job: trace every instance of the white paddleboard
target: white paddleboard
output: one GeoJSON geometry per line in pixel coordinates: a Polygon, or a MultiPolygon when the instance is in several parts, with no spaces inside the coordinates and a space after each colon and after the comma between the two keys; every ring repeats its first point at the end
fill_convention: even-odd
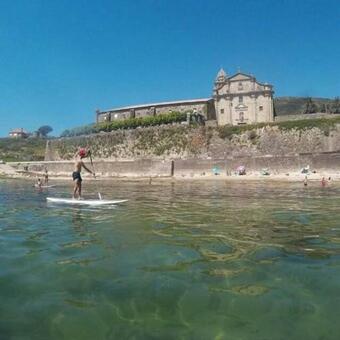
{"type": "Polygon", "coordinates": [[[44,185],[38,186],[40,185],[36,184],[33,186],[36,188],[52,188],[57,186],[55,185],[44,185]]]}
{"type": "Polygon", "coordinates": [[[47,197],[47,201],[49,202],[58,203],[69,204],[88,205],[98,206],[99,205],[112,205],[126,202],[128,200],[104,200],[106,199],[98,200],[89,200],[83,199],[81,200],[75,199],[59,198],[47,197]]]}

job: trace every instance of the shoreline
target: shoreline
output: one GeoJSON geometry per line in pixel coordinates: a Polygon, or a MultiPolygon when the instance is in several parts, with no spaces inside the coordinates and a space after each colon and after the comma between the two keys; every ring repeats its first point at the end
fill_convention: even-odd
{"type": "MultiPolygon", "coordinates": [[[[306,174],[289,172],[276,174],[264,175],[257,173],[251,173],[243,175],[226,175],[222,174],[216,175],[211,174],[207,175],[194,175],[196,174],[177,176],[99,176],[96,179],[84,173],[82,176],[83,180],[87,182],[96,181],[118,181],[141,182],[145,181],[160,182],[166,181],[167,182],[198,181],[250,182],[303,182],[307,176],[307,182],[320,182],[324,176],[326,182],[340,182],[340,172],[336,171],[329,171],[325,172],[321,172],[306,174]]],[[[0,173],[0,179],[21,179],[30,181],[34,181],[39,177],[43,177],[44,173],[21,172],[7,174],[5,173],[0,173]]],[[[72,182],[72,178],[70,175],[60,174],[53,174],[49,173],[49,180],[72,182]]]]}

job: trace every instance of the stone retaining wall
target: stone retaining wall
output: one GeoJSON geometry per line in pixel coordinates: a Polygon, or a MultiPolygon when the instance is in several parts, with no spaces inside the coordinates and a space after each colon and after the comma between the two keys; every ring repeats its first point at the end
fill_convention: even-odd
{"type": "MultiPolygon", "coordinates": [[[[94,168],[97,174],[101,176],[110,177],[156,177],[154,176],[163,177],[171,176],[171,167],[172,169],[171,161],[164,161],[145,159],[146,160],[128,161],[94,161],[94,168]]],[[[51,176],[70,176],[74,168],[74,161],[52,161],[50,162],[32,162],[10,163],[9,164],[18,170],[32,172],[44,172],[46,168],[51,176]]],[[[85,164],[91,169],[93,169],[90,163],[85,161],[85,164]]],[[[83,171],[83,176],[92,176],[85,171],[83,171]]]]}
{"type": "MultiPolygon", "coordinates": [[[[259,172],[266,167],[270,173],[275,174],[289,172],[297,172],[303,167],[309,165],[312,170],[321,171],[340,170],[340,150],[339,152],[309,153],[283,156],[276,156],[270,155],[254,157],[230,157],[210,159],[201,159],[197,158],[187,159],[163,160],[153,160],[149,159],[130,161],[94,161],[95,170],[98,175],[105,177],[168,177],[172,176],[179,177],[210,176],[216,173],[223,175],[229,175],[233,174],[238,166],[242,165],[246,167],[247,172],[259,172]]],[[[26,170],[30,172],[44,172],[46,167],[51,175],[68,176],[72,173],[74,165],[73,161],[61,161],[57,162],[34,162],[8,163],[12,166],[19,170],[26,170]]],[[[84,172],[84,176],[90,176],[84,172]]],[[[89,161],[87,165],[91,168],[89,161]]]]}
{"type": "MultiPolygon", "coordinates": [[[[86,146],[90,147],[97,172],[107,177],[127,176],[131,177],[162,176],[180,176],[207,175],[212,174],[214,167],[225,174],[233,173],[239,165],[244,165],[248,171],[259,171],[264,168],[268,168],[272,173],[295,172],[309,164],[311,168],[320,169],[340,169],[340,127],[337,123],[327,130],[323,130],[317,127],[306,129],[281,129],[277,126],[269,126],[257,128],[223,138],[219,128],[180,126],[156,127],[132,130],[124,130],[94,135],[51,140],[47,145],[46,159],[57,162],[46,163],[50,172],[69,174],[73,169],[73,157],[79,146],[86,146]]],[[[42,163],[29,163],[29,168],[37,172],[42,163]]]]}
{"type": "Polygon", "coordinates": [[[47,144],[45,160],[55,161],[60,160],[72,160],[79,146],[91,148],[93,160],[118,161],[152,159],[156,160],[191,159],[195,158],[206,159],[217,159],[229,157],[262,157],[269,154],[275,156],[288,156],[305,153],[316,153],[340,151],[340,124],[335,124],[331,127],[326,129],[322,126],[305,129],[297,128],[281,129],[277,126],[268,126],[256,128],[231,135],[223,134],[222,127],[217,128],[211,127],[196,127],[181,125],[153,127],[130,130],[121,130],[84,136],[51,140],[47,144]]]}

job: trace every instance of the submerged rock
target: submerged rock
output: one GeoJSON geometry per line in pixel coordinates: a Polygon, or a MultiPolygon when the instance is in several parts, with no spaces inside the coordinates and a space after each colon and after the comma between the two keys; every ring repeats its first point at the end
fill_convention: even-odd
{"type": "Polygon", "coordinates": [[[231,291],[234,293],[238,294],[256,296],[261,295],[266,293],[270,290],[267,287],[259,285],[243,285],[239,286],[236,286],[231,288],[231,291]]]}

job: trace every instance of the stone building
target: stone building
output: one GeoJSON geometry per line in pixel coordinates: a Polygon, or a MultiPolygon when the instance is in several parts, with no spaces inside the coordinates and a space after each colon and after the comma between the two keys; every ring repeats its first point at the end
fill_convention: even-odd
{"type": "Polygon", "coordinates": [[[249,124],[260,122],[272,122],[274,119],[273,96],[273,85],[258,83],[255,77],[239,72],[229,78],[222,68],[217,75],[214,86],[213,95],[218,125],[224,125],[228,124],[232,125],[249,124]]]}
{"type": "Polygon", "coordinates": [[[269,122],[273,121],[273,93],[272,86],[267,84],[262,84],[256,81],[255,77],[240,72],[228,78],[226,74],[222,68],[218,73],[214,85],[213,94],[213,98],[186,100],[146,104],[116,108],[103,111],[96,110],[96,122],[108,122],[116,120],[139,117],[152,116],[167,113],[173,111],[186,112],[191,111],[203,116],[205,120],[215,122],[219,125],[232,124],[232,125],[256,123],[257,122],[269,122]]]}
{"type": "Polygon", "coordinates": [[[216,119],[214,101],[211,97],[206,99],[201,99],[187,100],[166,102],[146,104],[117,108],[109,110],[96,112],[96,122],[104,122],[117,120],[129,118],[133,118],[149,116],[153,116],[166,113],[173,112],[178,112],[195,111],[199,114],[203,115],[206,120],[212,120],[216,119]]]}

